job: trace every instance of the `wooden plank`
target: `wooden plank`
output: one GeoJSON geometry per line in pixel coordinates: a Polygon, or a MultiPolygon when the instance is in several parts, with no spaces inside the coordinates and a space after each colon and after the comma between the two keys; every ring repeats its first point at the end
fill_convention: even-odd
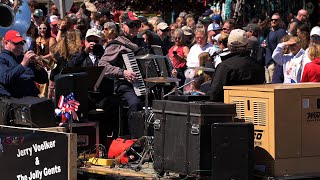
{"type": "Polygon", "coordinates": [[[77,135],[73,133],[72,134],[68,134],[69,143],[68,148],[68,164],[69,168],[68,175],[68,180],[77,180],[77,135]]]}
{"type": "Polygon", "coordinates": [[[89,167],[84,167],[78,168],[78,171],[81,172],[95,174],[112,176],[131,177],[131,178],[152,179],[156,178],[156,174],[149,174],[141,172],[137,172],[129,169],[112,168],[108,167],[96,166],[87,166],[89,167]]]}

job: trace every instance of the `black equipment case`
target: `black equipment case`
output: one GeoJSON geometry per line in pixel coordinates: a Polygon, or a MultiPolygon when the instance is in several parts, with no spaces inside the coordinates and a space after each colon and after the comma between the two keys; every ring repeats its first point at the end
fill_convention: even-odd
{"type": "Polygon", "coordinates": [[[195,174],[203,176],[211,175],[211,125],[216,122],[232,122],[234,117],[236,114],[236,109],[234,104],[229,104],[210,102],[185,102],[162,100],[154,100],[152,108],[154,115],[154,168],[158,173],[169,172],[174,172],[183,175],[195,174]]]}
{"type": "Polygon", "coordinates": [[[251,123],[231,122],[233,123],[214,123],[212,126],[212,136],[211,134],[212,142],[212,171],[211,180],[224,180],[228,179],[243,180],[253,180],[253,161],[254,139],[254,125],[251,123]]]}

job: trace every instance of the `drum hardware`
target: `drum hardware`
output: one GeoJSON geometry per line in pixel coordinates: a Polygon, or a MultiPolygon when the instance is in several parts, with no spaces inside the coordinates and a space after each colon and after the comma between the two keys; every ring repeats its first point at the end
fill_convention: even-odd
{"type": "Polygon", "coordinates": [[[175,88],[173,88],[173,90],[163,96],[163,98],[164,98],[174,93],[175,92],[176,92],[181,89],[195,81],[195,79],[194,79],[189,82],[179,87],[175,88]]]}
{"type": "MultiPolygon", "coordinates": [[[[162,83],[168,83],[181,81],[181,80],[177,78],[173,78],[159,77],[156,77],[152,78],[147,78],[143,80],[147,82],[162,83]]],[[[162,84],[161,89],[161,99],[165,98],[164,97],[164,87],[162,84]]]]}
{"type": "Polygon", "coordinates": [[[151,78],[147,78],[143,80],[147,82],[162,83],[168,83],[181,81],[180,79],[176,78],[160,77],[155,77],[151,78]]]}
{"type": "Polygon", "coordinates": [[[208,72],[215,72],[215,69],[209,68],[202,66],[198,67],[188,67],[188,69],[200,70],[208,72]]]}

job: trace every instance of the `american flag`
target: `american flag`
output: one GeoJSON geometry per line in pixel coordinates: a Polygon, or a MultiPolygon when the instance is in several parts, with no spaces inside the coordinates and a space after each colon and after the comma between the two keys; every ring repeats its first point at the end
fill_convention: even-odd
{"type": "Polygon", "coordinates": [[[71,108],[75,111],[77,111],[80,104],[79,102],[75,100],[74,95],[74,93],[71,93],[65,97],[64,100],[64,106],[63,104],[64,108],[68,109],[66,108],[71,108]]]}
{"type": "Polygon", "coordinates": [[[65,97],[62,94],[62,97],[61,95],[58,103],[58,107],[61,109],[71,109],[75,111],[77,111],[80,104],[79,102],[75,100],[74,95],[74,93],[71,93],[65,97]]]}
{"type": "Polygon", "coordinates": [[[65,97],[62,95],[60,96],[58,104],[59,109],[59,113],[62,112],[62,122],[64,123],[67,119],[71,120],[71,116],[73,120],[79,120],[78,115],[77,117],[76,111],[77,111],[80,104],[79,102],[75,100],[74,95],[74,93],[71,93],[65,97]],[[71,115],[70,117],[68,114],[68,112],[71,115]]]}

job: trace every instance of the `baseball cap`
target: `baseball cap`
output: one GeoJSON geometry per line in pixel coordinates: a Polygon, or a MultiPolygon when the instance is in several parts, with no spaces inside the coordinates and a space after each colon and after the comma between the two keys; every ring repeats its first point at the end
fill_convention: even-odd
{"type": "Polygon", "coordinates": [[[316,35],[320,36],[320,27],[318,26],[314,26],[316,27],[313,27],[310,33],[310,36],[316,35]]]}
{"type": "Polygon", "coordinates": [[[256,33],[260,30],[257,24],[251,24],[253,23],[249,24],[245,27],[243,27],[243,30],[248,31],[252,31],[256,33]]]}
{"type": "Polygon", "coordinates": [[[43,11],[40,9],[35,9],[35,12],[34,10],[33,16],[40,17],[44,16],[43,15],[43,11]]]}
{"type": "Polygon", "coordinates": [[[121,22],[128,24],[129,24],[134,21],[140,21],[136,14],[134,12],[130,11],[128,12],[126,12],[121,15],[121,22]]]}
{"type": "Polygon", "coordinates": [[[144,23],[148,23],[148,22],[147,18],[143,16],[140,16],[138,17],[141,22],[144,23]]]}
{"type": "Polygon", "coordinates": [[[95,36],[99,38],[101,38],[101,31],[100,31],[95,28],[92,28],[88,30],[86,34],[86,38],[90,36],[95,36]]]}
{"type": "Polygon", "coordinates": [[[248,44],[248,39],[246,33],[247,32],[241,29],[235,29],[231,31],[228,38],[228,44],[232,46],[232,45],[239,46],[244,46],[248,44]]]}
{"type": "Polygon", "coordinates": [[[164,22],[161,22],[157,25],[157,29],[164,30],[168,28],[169,28],[168,24],[164,22]]]}
{"type": "Polygon", "coordinates": [[[98,13],[100,17],[104,16],[104,15],[108,17],[110,17],[111,13],[110,15],[110,10],[105,8],[101,8],[103,9],[100,9],[98,13]]]}
{"type": "Polygon", "coordinates": [[[49,19],[49,23],[52,25],[53,25],[57,24],[59,20],[58,16],[55,15],[51,15],[49,19]]]}
{"type": "Polygon", "coordinates": [[[184,26],[180,29],[183,30],[184,34],[184,35],[188,36],[193,34],[193,30],[189,27],[188,26],[184,26]]]}
{"type": "Polygon", "coordinates": [[[210,9],[206,10],[202,15],[203,16],[209,16],[214,12],[210,9]]]}
{"type": "Polygon", "coordinates": [[[14,30],[10,30],[5,34],[4,39],[6,41],[11,41],[15,43],[22,42],[20,41],[25,41],[19,32],[14,30]]]}
{"type": "Polygon", "coordinates": [[[104,28],[106,29],[109,28],[107,29],[111,28],[115,30],[117,29],[116,24],[113,22],[107,22],[105,23],[104,24],[104,28]]]}
{"type": "Polygon", "coordinates": [[[208,26],[207,32],[212,31],[221,30],[221,28],[218,24],[212,23],[208,26]]]}
{"type": "Polygon", "coordinates": [[[212,22],[211,18],[206,16],[200,19],[199,20],[204,24],[208,24],[212,22]]]}
{"type": "Polygon", "coordinates": [[[220,24],[221,20],[221,19],[220,15],[216,14],[212,16],[211,19],[213,20],[218,24],[220,24]]]}

